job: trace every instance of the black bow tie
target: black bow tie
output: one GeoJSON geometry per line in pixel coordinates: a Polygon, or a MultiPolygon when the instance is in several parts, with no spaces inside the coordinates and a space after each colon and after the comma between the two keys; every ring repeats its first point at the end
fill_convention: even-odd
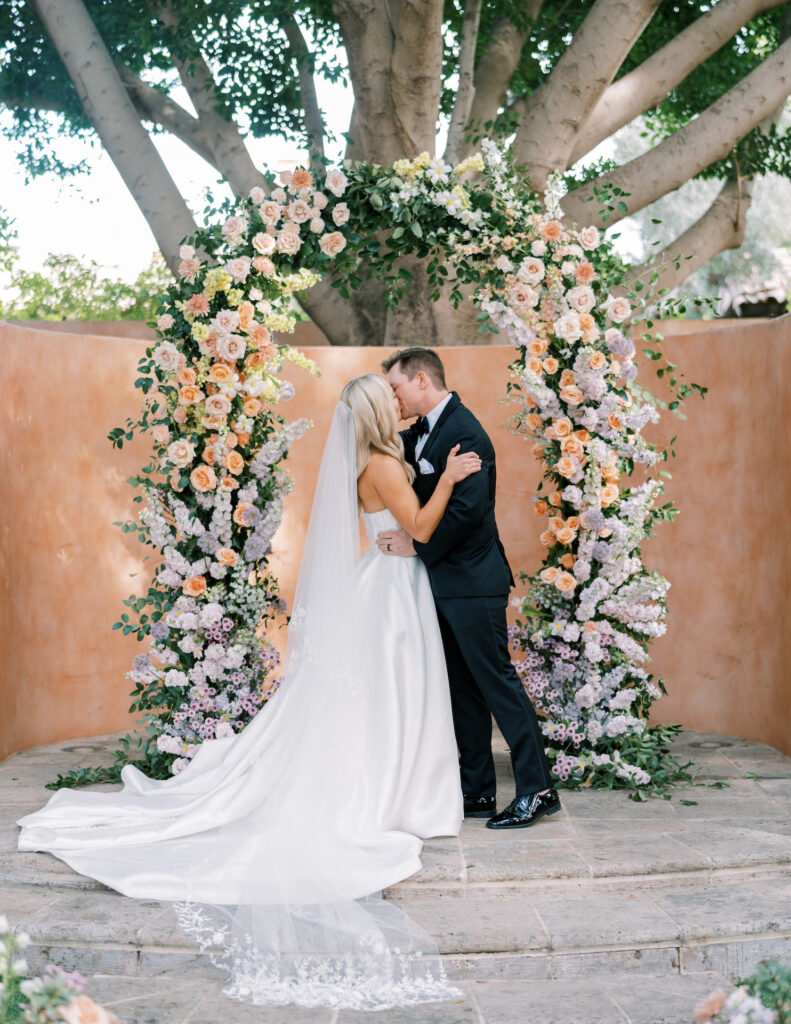
{"type": "Polygon", "coordinates": [[[429,433],[429,425],[426,417],[420,416],[416,421],[412,428],[416,437],[419,438],[429,433]]]}

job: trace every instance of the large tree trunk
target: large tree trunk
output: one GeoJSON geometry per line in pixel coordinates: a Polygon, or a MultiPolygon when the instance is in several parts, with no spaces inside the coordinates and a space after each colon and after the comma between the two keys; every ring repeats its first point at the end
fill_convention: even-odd
{"type": "Polygon", "coordinates": [[[180,241],[196,229],[195,221],[147,132],[142,125],[113,61],[81,0],[30,0],[57,50],[76,89],[84,108],[103,144],[147,221],[162,252],[173,271],[177,267],[180,241]]]}

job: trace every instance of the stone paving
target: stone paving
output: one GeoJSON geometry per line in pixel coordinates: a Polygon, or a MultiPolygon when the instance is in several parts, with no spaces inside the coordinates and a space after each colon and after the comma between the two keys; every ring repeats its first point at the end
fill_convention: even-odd
{"type": "MultiPolygon", "coordinates": [[[[673,752],[698,764],[698,785],[677,789],[672,799],[636,803],[620,792],[562,792],[563,811],[530,829],[495,835],[479,820],[466,821],[459,839],[438,839],[425,844],[422,872],[386,892],[435,936],[450,975],[459,983],[463,996],[458,1002],[376,1014],[376,1024],[680,1024],[691,1020],[692,1006],[717,986],[727,987],[764,956],[791,960],[791,759],[764,744],[688,731],[675,743],[673,752]]],[[[113,1009],[123,1024],[230,1022],[347,1024],[371,1016],[350,1012],[252,1008],[231,1002],[221,995],[221,978],[206,960],[185,945],[167,903],[125,899],[47,855],[16,853],[16,819],[47,800],[44,784],[66,767],[106,762],[114,738],[102,737],[29,750],[0,762],[0,910],[32,936],[30,961],[36,968],[51,960],[89,975],[88,993],[113,1009]]],[[[496,741],[501,805],[511,798],[513,787],[504,746],[496,741]]]]}

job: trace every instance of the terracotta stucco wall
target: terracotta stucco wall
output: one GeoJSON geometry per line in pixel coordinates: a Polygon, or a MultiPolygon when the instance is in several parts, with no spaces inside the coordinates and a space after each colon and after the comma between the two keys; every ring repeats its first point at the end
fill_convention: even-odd
{"type": "MultiPolygon", "coordinates": [[[[0,647],[0,757],[33,745],[121,729],[131,724],[126,669],[143,646],[111,630],[127,595],[145,586],[144,548],[111,524],[136,512],[126,480],[146,459],[145,446],[137,442],[117,452],[106,439],[107,432],[136,412],[140,394],[131,386],[145,341],[0,325],[1,362],[0,647]]],[[[669,695],[657,704],[654,719],[752,737],[791,750],[791,702],[788,685],[791,537],[791,463],[787,430],[791,316],[779,321],[684,329],[666,340],[667,352],[686,369],[688,378],[710,386],[705,402],[691,401],[684,423],[668,415],[659,433],[679,435],[668,493],[683,509],[676,525],[663,527],[646,547],[646,559],[671,579],[669,633],[654,647],[655,669],[667,679],[669,695]]],[[[450,383],[478,415],[496,443],[499,470],[498,519],[513,568],[532,571],[542,558],[530,502],[540,474],[525,442],[500,428],[509,411],[502,398],[512,350],[497,347],[442,349],[450,383]]],[[[291,368],[298,395],[284,410],[292,418],[306,414],[317,426],[295,446],[289,465],[297,483],[274,547],[273,563],[287,598],[291,597],[324,435],[341,385],[352,375],[377,370],[383,349],[309,349],[324,371],[318,380],[291,368]]]]}

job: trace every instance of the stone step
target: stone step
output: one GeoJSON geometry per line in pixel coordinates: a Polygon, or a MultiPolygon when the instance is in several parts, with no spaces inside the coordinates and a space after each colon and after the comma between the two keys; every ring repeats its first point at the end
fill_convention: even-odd
{"type": "MultiPolygon", "coordinates": [[[[433,936],[452,976],[468,980],[547,979],[570,977],[602,977],[640,972],[666,976],[713,971],[736,976],[763,957],[791,958],[791,880],[772,879],[725,883],[705,888],[667,886],[629,892],[529,893],[448,899],[395,893],[393,899],[433,936]]],[[[113,893],[50,887],[0,885],[0,908],[32,938],[31,958],[37,967],[51,961],[88,973],[152,976],[189,969],[200,976],[214,971],[179,932],[170,904],[152,900],[132,900],[113,893]]]]}
{"type": "MultiPolygon", "coordinates": [[[[646,974],[589,979],[480,981],[461,981],[458,1000],[424,1005],[411,1009],[376,1012],[375,1024],[691,1024],[693,1007],[719,986],[731,990],[727,979],[716,973],[699,973],[671,977],[646,974]]],[[[269,1024],[371,1024],[372,1014],[344,1010],[255,1007],[232,1002],[222,995],[219,981],[181,977],[146,978],[98,974],[88,978],[87,993],[115,1013],[123,1024],[269,1024]]]]}

